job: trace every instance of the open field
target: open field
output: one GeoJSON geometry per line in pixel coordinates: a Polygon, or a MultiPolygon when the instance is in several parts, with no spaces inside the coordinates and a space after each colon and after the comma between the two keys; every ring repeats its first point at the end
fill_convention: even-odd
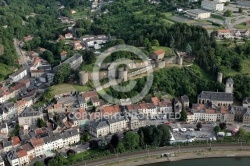
{"type": "Polygon", "coordinates": [[[242,24],[238,24],[234,26],[234,28],[239,29],[247,29],[248,28],[245,23],[240,23],[242,24]]]}
{"type": "Polygon", "coordinates": [[[91,88],[87,86],[83,86],[75,84],[71,85],[72,84],[58,84],[60,85],[55,85],[51,87],[52,91],[52,95],[56,95],[64,93],[67,93],[75,91],[83,92],[84,91],[90,90],[91,88]]]}

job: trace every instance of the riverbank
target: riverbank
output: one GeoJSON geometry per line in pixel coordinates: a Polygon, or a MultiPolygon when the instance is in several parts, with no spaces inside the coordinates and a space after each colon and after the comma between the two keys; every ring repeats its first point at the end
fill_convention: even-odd
{"type": "Polygon", "coordinates": [[[182,160],[200,159],[203,158],[211,158],[234,157],[249,157],[250,155],[250,151],[248,150],[203,150],[205,151],[187,152],[174,153],[173,152],[174,156],[168,158],[166,157],[161,157],[158,155],[153,155],[155,156],[137,158],[125,160],[108,164],[104,165],[107,166],[134,166],[145,165],[155,163],[166,162],[170,161],[170,162],[182,160]]]}

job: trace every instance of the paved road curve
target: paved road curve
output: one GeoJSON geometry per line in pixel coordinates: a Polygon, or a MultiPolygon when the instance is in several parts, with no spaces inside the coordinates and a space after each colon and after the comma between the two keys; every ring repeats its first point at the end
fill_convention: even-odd
{"type": "MultiPolygon", "coordinates": [[[[174,146],[169,147],[165,147],[154,149],[147,151],[148,150],[138,152],[122,154],[109,156],[109,157],[104,158],[91,161],[87,161],[82,163],[75,164],[74,166],[81,166],[85,165],[90,166],[94,166],[101,165],[109,163],[115,162],[118,160],[117,159],[122,161],[123,160],[129,159],[136,158],[144,157],[148,155],[150,156],[155,155],[159,155],[159,156],[163,153],[169,153],[186,152],[190,152],[194,151],[205,150],[210,148],[210,144],[206,144],[208,145],[197,145],[178,147],[172,147],[174,146]]],[[[232,144],[227,145],[225,144],[212,144],[211,147],[212,149],[216,150],[228,150],[232,149],[234,150],[238,148],[239,149],[249,149],[250,151],[250,145],[232,144]]]]}

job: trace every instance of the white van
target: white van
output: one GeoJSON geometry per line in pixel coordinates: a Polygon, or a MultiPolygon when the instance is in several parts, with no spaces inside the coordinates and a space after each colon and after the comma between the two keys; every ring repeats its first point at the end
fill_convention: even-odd
{"type": "Polygon", "coordinates": [[[179,132],[179,129],[177,128],[173,128],[173,132],[179,132]]]}

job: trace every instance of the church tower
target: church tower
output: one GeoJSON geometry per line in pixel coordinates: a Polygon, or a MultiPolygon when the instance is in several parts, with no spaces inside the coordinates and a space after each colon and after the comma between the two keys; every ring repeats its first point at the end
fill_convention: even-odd
{"type": "Polygon", "coordinates": [[[227,93],[233,93],[233,85],[234,83],[232,78],[230,78],[226,80],[226,84],[225,91],[227,93]]]}

